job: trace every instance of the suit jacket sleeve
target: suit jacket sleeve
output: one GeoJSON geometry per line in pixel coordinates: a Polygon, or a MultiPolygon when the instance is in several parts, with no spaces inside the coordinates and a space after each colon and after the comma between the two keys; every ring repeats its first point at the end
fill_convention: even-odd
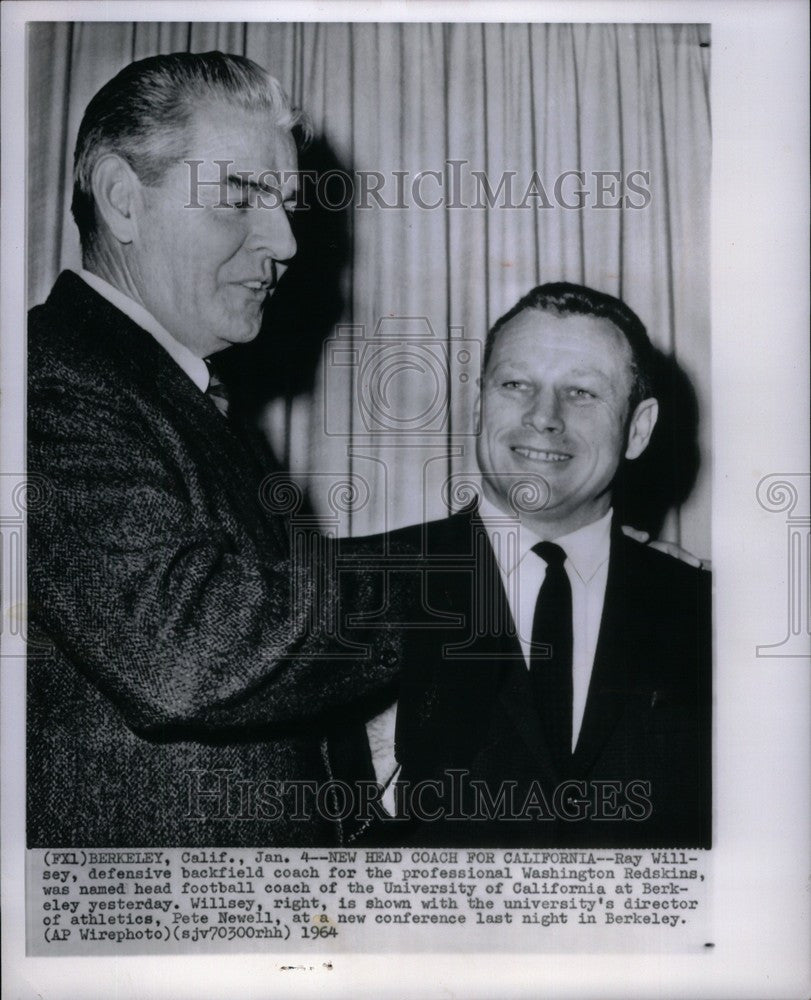
{"type": "MultiPolygon", "coordinates": [[[[138,395],[114,394],[101,385],[41,379],[30,386],[29,467],[42,471],[54,487],[48,501],[29,513],[29,589],[35,622],[117,706],[132,729],[156,734],[181,726],[217,730],[235,727],[284,727],[320,717],[384,686],[394,677],[397,659],[393,636],[386,636],[364,655],[334,656],[329,636],[338,601],[335,578],[325,569],[320,579],[278,545],[267,547],[234,515],[208,509],[206,492],[171,451],[139,409],[138,395]]],[[[365,601],[363,580],[346,583],[345,605],[356,608],[365,601]]]]}

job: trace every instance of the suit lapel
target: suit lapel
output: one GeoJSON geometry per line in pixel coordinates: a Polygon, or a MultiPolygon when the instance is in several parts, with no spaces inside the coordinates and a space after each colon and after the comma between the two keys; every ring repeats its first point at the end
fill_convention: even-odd
{"type": "Polygon", "coordinates": [[[269,516],[260,503],[258,486],[264,475],[273,470],[262,459],[260,446],[249,444],[247,429],[222,416],[207,397],[151,335],[73,273],[66,271],[60,275],[51,294],[61,308],[75,314],[66,321],[69,328],[81,331],[81,338],[89,340],[96,357],[108,360],[132,387],[138,406],[149,406],[166,421],[167,432],[180,434],[188,446],[197,449],[200,469],[206,469],[211,484],[219,483],[233,505],[245,513],[244,524],[259,523],[272,532],[281,552],[290,546],[286,519],[281,516],[269,516]]]}
{"type": "MultiPolygon", "coordinates": [[[[532,761],[532,769],[535,777],[542,781],[556,781],[559,776],[543,733],[527,669],[523,663],[513,662],[502,667],[497,704],[494,719],[501,717],[507,721],[509,728],[501,730],[509,735],[510,730],[521,740],[532,761]]],[[[497,723],[495,729],[503,728],[497,723]]],[[[506,775],[507,778],[518,776],[506,775]]]]}
{"type": "Polygon", "coordinates": [[[489,623],[500,614],[501,596],[495,602],[491,591],[488,604],[482,605],[478,598],[482,578],[490,578],[497,568],[481,524],[474,515],[474,508],[469,508],[431,527],[425,537],[428,568],[435,559],[437,569],[427,569],[427,593],[430,606],[438,612],[455,616],[460,624],[440,631],[432,669],[433,685],[431,712],[439,739],[452,750],[452,756],[457,762],[470,761],[480,746],[498,690],[498,659],[505,637],[491,628],[489,623]]]}
{"type": "Polygon", "coordinates": [[[630,622],[629,611],[634,605],[634,574],[628,571],[627,546],[621,531],[616,525],[612,529],[609,569],[602,617],[584,718],[573,760],[573,773],[579,777],[586,776],[594,765],[602,749],[613,733],[624,714],[629,694],[636,688],[638,679],[638,657],[629,633],[630,622]]]}
{"type": "Polygon", "coordinates": [[[156,339],[72,272],[66,271],[59,276],[50,297],[58,303],[58,308],[73,312],[75,316],[66,318],[66,325],[81,332],[81,337],[89,339],[95,356],[112,358],[136,391],[145,398],[153,398],[162,409],[175,412],[192,424],[196,433],[207,433],[211,439],[232,441],[237,439],[229,424],[156,339]]]}
{"type": "Polygon", "coordinates": [[[449,519],[442,538],[442,550],[456,556],[456,565],[442,573],[440,586],[442,609],[459,613],[465,624],[457,639],[445,643],[437,674],[437,698],[434,711],[437,724],[452,746],[465,749],[462,758],[473,763],[473,771],[487,770],[488,752],[493,740],[522,744],[534,763],[533,767],[540,779],[552,776],[554,771],[535,708],[527,670],[498,566],[483,523],[472,506],[449,519]]]}

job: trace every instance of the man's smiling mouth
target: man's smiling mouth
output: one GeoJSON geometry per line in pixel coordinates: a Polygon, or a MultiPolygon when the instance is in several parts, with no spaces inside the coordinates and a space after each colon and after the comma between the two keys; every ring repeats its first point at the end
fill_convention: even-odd
{"type": "Polygon", "coordinates": [[[511,446],[511,451],[523,457],[536,462],[551,463],[560,463],[568,461],[573,457],[570,453],[531,448],[524,446],[511,446]]]}

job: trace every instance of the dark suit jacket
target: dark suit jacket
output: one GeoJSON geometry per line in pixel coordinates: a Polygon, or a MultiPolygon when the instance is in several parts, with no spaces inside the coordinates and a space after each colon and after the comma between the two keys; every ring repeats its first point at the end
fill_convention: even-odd
{"type": "MultiPolygon", "coordinates": [[[[337,593],[322,550],[316,549],[311,568],[290,554],[290,524],[285,514],[274,512],[264,476],[277,470],[259,440],[221,415],[154,339],[71,273],[64,272],[44,305],[31,310],[29,331],[28,472],[44,479],[44,498],[29,507],[28,543],[29,619],[51,652],[28,656],[28,846],[305,844],[341,842],[342,830],[333,819],[292,819],[289,798],[273,798],[278,780],[328,781],[332,774],[323,733],[339,714],[392,684],[397,668],[396,635],[379,633],[369,654],[337,657],[327,638],[337,593]]],[[[363,607],[363,583],[345,582],[345,606],[363,607]]]]}
{"type": "Polygon", "coordinates": [[[364,541],[368,552],[386,552],[390,567],[389,592],[410,592],[410,615],[404,620],[404,669],[397,718],[397,750],[403,786],[442,779],[442,789],[427,788],[415,810],[413,797],[405,811],[422,815],[444,810],[444,818],[368,830],[368,836],[392,842],[450,845],[661,846],[710,846],[711,706],[710,576],[624,536],[618,528],[613,529],[604,609],[584,720],[572,765],[562,774],[545,744],[526,668],[497,567],[483,524],[472,509],[448,518],[364,541]],[[483,783],[488,803],[497,803],[501,782],[514,782],[513,810],[482,809],[481,791],[474,793],[471,780],[483,783]],[[509,811],[530,816],[528,820],[505,819],[509,811]],[[447,771],[465,772],[454,784],[447,771]]]}

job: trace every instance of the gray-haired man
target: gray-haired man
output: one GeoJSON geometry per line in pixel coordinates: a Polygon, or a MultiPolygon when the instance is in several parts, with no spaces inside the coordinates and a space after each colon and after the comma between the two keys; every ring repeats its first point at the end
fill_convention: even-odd
{"type": "MultiPolygon", "coordinates": [[[[260,485],[275,467],[259,439],[227,418],[205,359],[258,335],[263,307],[297,249],[288,216],[296,195],[297,150],[292,131],[300,120],[276,81],[248,59],[216,53],[157,56],[127,66],[91,100],[80,128],[75,157],[73,210],[82,242],[84,270],[60,275],[46,303],[31,311],[29,339],[29,470],[51,480],[51,497],[29,516],[29,586],[32,623],[51,640],[53,655],[29,662],[28,763],[28,846],[328,843],[341,840],[340,824],[305,793],[328,785],[332,774],[322,734],[328,715],[390,683],[398,666],[390,635],[380,636],[372,658],[361,663],[324,656],[326,625],[315,608],[330,607],[335,593],[290,558],[287,522],[260,503],[260,485]]],[[[347,605],[363,604],[363,595],[352,594],[347,605]]]]}

